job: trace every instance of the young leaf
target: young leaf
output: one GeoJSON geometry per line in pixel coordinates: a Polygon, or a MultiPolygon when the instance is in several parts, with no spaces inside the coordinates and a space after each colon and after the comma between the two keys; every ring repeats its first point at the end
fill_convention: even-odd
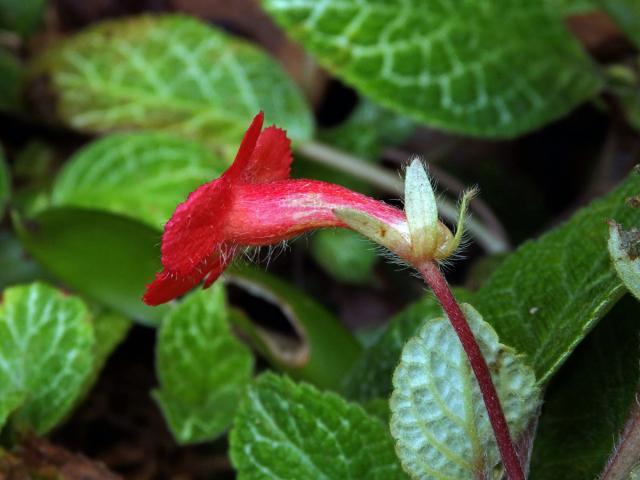
{"type": "Polygon", "coordinates": [[[290,137],[298,142],[308,139],[312,133],[312,123],[310,111],[296,87],[275,61],[256,47],[188,17],[175,15],[147,16],[104,22],[77,35],[52,48],[34,60],[31,70],[31,79],[47,78],[57,99],[57,115],[61,121],[81,131],[96,132],[130,129],[162,130],[198,140],[213,148],[235,150],[249,120],[260,110],[265,111],[268,122],[274,122],[287,130],[290,137]]]}
{"type": "Polygon", "coordinates": [[[623,294],[625,289],[612,267],[607,248],[608,229],[605,219],[614,218],[631,225],[640,223],[640,211],[625,205],[625,199],[640,192],[640,175],[632,174],[615,190],[576,213],[568,222],[534,241],[527,242],[500,265],[473,298],[474,305],[493,326],[502,340],[527,355],[539,381],[544,383],[556,371],[586,334],[623,294]]]}
{"type": "Polygon", "coordinates": [[[635,299],[628,297],[615,306],[612,310],[577,349],[550,384],[547,390],[533,450],[531,465],[531,480],[581,480],[598,478],[621,434],[625,421],[634,402],[640,376],[640,365],[638,361],[640,324],[640,306],[635,299]]]}
{"type": "Polygon", "coordinates": [[[11,189],[9,171],[4,156],[4,152],[0,146],[0,220],[4,215],[5,206],[9,198],[11,193],[11,189]]]}
{"type": "Polygon", "coordinates": [[[472,1],[453,3],[434,0],[398,0],[370,2],[359,0],[266,0],[262,3],[280,24],[324,65],[376,101],[430,125],[467,134],[491,137],[510,137],[535,128],[563,115],[598,92],[602,82],[596,68],[565,28],[551,1],[527,2],[520,0],[497,2],[472,1]]]}
{"type": "MultiPolygon", "coordinates": [[[[442,310],[436,298],[432,295],[428,295],[408,307],[399,313],[390,320],[386,329],[371,346],[365,350],[347,376],[344,383],[344,391],[347,397],[362,402],[372,401],[378,398],[387,398],[392,390],[392,374],[398,363],[403,347],[407,341],[417,333],[419,329],[425,322],[442,315],[442,310]]],[[[456,289],[455,294],[458,301],[465,301],[471,297],[470,293],[460,289],[456,289]]]]}
{"type": "MultiPolygon", "coordinates": [[[[428,320],[419,332],[404,347],[399,364],[393,376],[394,389],[390,401],[392,434],[396,440],[396,448],[404,468],[413,478],[428,479],[454,478],[458,480],[484,478],[499,462],[499,453],[478,385],[459,340],[448,319],[440,317],[428,320]]],[[[495,332],[469,304],[462,304],[463,311],[477,339],[489,367],[513,437],[517,438],[523,432],[538,408],[540,394],[533,372],[512,349],[501,344],[495,332]]]]}
{"type": "Polygon", "coordinates": [[[30,219],[24,219],[14,216],[14,225],[23,247],[48,272],[87,297],[124,315],[147,324],[156,324],[168,310],[169,306],[147,307],[141,300],[145,285],[161,267],[159,247],[160,233],[140,223],[123,217],[100,211],[65,207],[49,209],[30,219]]]}
{"type": "Polygon", "coordinates": [[[608,244],[609,252],[618,275],[626,287],[636,298],[640,299],[640,257],[640,231],[634,228],[628,231],[623,230],[621,226],[610,220],[609,227],[609,239],[608,244]]]}
{"type": "Polygon", "coordinates": [[[238,480],[289,479],[357,480],[363,479],[380,480],[405,479],[394,452],[393,444],[385,425],[377,419],[369,415],[358,405],[348,403],[334,393],[323,393],[306,384],[296,384],[287,378],[268,373],[260,377],[248,390],[240,406],[230,438],[232,462],[238,471],[238,480]]]}
{"type": "Polygon", "coordinates": [[[84,303],[76,297],[66,296],[46,284],[34,283],[26,286],[18,286],[6,289],[3,294],[3,302],[0,307],[0,403],[6,404],[7,398],[21,396],[22,403],[11,416],[10,421],[15,430],[32,429],[41,434],[46,433],[64,418],[82,391],[83,385],[91,374],[93,363],[94,334],[89,318],[89,313],[84,303]]]}
{"type": "Polygon", "coordinates": [[[52,200],[55,205],[91,208],[109,211],[138,219],[155,228],[162,228],[180,202],[198,186],[220,175],[226,167],[225,162],[200,145],[190,141],[159,133],[124,133],[114,134],[94,142],[69,159],[54,183],[52,200]]]}
{"type": "Polygon", "coordinates": [[[232,422],[241,394],[251,378],[253,367],[252,353],[232,334],[227,321],[227,314],[222,283],[216,283],[211,290],[201,290],[190,295],[166,317],[160,328],[156,354],[156,365],[160,386],[153,394],[159,404],[175,438],[180,444],[195,443],[214,439],[224,432],[232,422]]]}

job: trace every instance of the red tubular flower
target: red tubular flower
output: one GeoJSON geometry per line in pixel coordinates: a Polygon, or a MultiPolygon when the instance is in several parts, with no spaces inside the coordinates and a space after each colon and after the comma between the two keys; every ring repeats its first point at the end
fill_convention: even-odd
{"type": "Polygon", "coordinates": [[[272,126],[262,130],[263,114],[259,113],[254,119],[243,139],[233,164],[220,178],[201,186],[189,195],[186,201],[179,205],[165,227],[162,239],[162,262],[164,269],[148,287],[144,297],[145,304],[156,305],[167,302],[187,292],[204,280],[206,289],[216,280],[232,260],[236,253],[244,247],[275,244],[309,230],[324,227],[348,227],[336,217],[333,211],[345,209],[361,212],[409,238],[405,214],[400,210],[340,186],[320,181],[288,179],[292,157],[289,140],[283,130],[272,126]]]}

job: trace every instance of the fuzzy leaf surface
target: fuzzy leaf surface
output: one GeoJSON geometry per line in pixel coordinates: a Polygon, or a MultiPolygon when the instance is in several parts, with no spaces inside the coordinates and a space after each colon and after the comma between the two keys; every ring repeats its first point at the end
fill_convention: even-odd
{"type": "Polygon", "coordinates": [[[46,433],[65,417],[82,391],[87,378],[91,375],[93,363],[94,335],[88,310],[84,303],[77,297],[65,296],[59,291],[40,282],[28,285],[12,287],[5,290],[0,308],[0,395],[3,399],[0,403],[6,403],[7,398],[13,397],[14,409],[16,396],[21,396],[21,404],[11,416],[11,425],[18,430],[31,429],[40,434],[46,433]]]}
{"type": "Polygon", "coordinates": [[[260,110],[264,110],[268,122],[273,122],[286,129],[293,140],[302,141],[311,137],[313,128],[310,112],[298,90],[279,65],[265,53],[254,46],[189,17],[174,15],[158,15],[108,21],[86,30],[53,47],[37,58],[31,68],[31,79],[47,77],[57,100],[57,117],[64,123],[82,131],[93,132],[139,129],[168,131],[178,135],[198,140],[215,149],[234,152],[250,120],[260,110]]]}
{"type": "Polygon", "coordinates": [[[461,2],[429,0],[263,0],[263,5],[294,39],[298,41],[326,67],[376,101],[425,123],[448,130],[485,137],[510,137],[535,128],[563,115],[598,92],[602,83],[595,66],[565,28],[554,5],[546,1],[505,0],[494,2],[473,1],[461,2]]]}
{"type": "Polygon", "coordinates": [[[168,315],[161,325],[156,355],[156,365],[160,386],[153,394],[159,404],[175,438],[181,444],[194,443],[215,439],[227,429],[233,420],[241,394],[250,381],[253,368],[253,358],[251,352],[232,333],[227,320],[227,312],[222,283],[218,282],[211,289],[198,291],[190,295],[174,310],[168,315]]]}
{"type": "Polygon", "coordinates": [[[95,141],[70,158],[57,178],[53,189],[52,200],[55,205],[91,208],[109,211],[137,219],[155,228],[162,228],[180,202],[184,201],[188,194],[202,184],[220,175],[226,168],[225,162],[197,143],[164,134],[143,132],[115,134],[95,141]]]}
{"type": "Polygon", "coordinates": [[[640,300],[640,257],[640,231],[634,228],[628,231],[623,230],[621,226],[611,220],[609,230],[610,234],[608,244],[609,252],[616,271],[626,287],[636,298],[640,300]]]}
{"type": "Polygon", "coordinates": [[[535,480],[578,480],[598,478],[621,435],[624,424],[634,403],[640,377],[640,365],[638,361],[640,351],[639,332],[640,303],[629,296],[618,303],[578,348],[550,384],[547,390],[532,455],[530,479],[535,480]]]}
{"type": "MultiPolygon", "coordinates": [[[[392,375],[399,361],[404,344],[417,333],[420,328],[426,321],[442,316],[442,309],[434,296],[430,295],[414,303],[397,314],[390,320],[386,329],[374,343],[364,351],[347,376],[344,383],[344,392],[347,397],[361,402],[365,402],[388,397],[392,390],[392,375]]],[[[458,301],[464,301],[471,297],[469,293],[457,288],[455,292],[458,301]]]]}
{"type": "Polygon", "coordinates": [[[238,480],[288,479],[357,480],[363,479],[382,480],[406,479],[395,455],[393,444],[386,425],[368,414],[358,405],[349,403],[333,393],[324,393],[307,384],[296,384],[287,378],[265,373],[248,389],[239,409],[231,436],[231,459],[238,472],[238,480]]]}
{"type": "MultiPolygon", "coordinates": [[[[492,478],[491,472],[500,460],[499,452],[479,388],[466,355],[454,330],[447,318],[439,317],[428,320],[416,335],[404,347],[399,364],[393,376],[394,389],[390,401],[392,434],[396,440],[396,450],[406,471],[415,479],[434,480],[449,478],[475,480],[483,472],[492,478]]],[[[492,375],[512,436],[516,438],[524,431],[538,407],[540,394],[533,371],[515,351],[501,344],[495,332],[469,304],[462,304],[462,309],[478,342],[492,375]]]]}
{"type": "Polygon", "coordinates": [[[625,225],[636,225],[640,223],[640,211],[625,204],[625,199],[640,192],[640,175],[631,174],[623,183],[610,193],[578,211],[569,221],[537,239],[526,243],[519,248],[498,267],[478,292],[473,295],[473,304],[492,325],[502,340],[527,356],[540,382],[546,381],[560,366],[575,347],[626,291],[612,266],[607,248],[608,232],[607,219],[613,218],[625,225]]]}

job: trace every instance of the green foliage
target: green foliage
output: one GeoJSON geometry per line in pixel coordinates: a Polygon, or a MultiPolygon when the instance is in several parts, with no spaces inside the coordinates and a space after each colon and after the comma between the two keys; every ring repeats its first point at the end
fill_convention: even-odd
{"type": "Polygon", "coordinates": [[[0,0],[0,29],[4,29],[14,31],[24,36],[31,34],[37,29],[42,19],[46,0],[0,0]]]}
{"type": "Polygon", "coordinates": [[[160,130],[199,140],[218,151],[233,153],[252,117],[260,110],[264,110],[268,121],[285,128],[292,139],[302,141],[311,137],[313,127],[309,109],[292,82],[275,61],[256,47],[188,17],[172,15],[148,16],[104,22],[68,39],[35,59],[31,67],[31,78],[36,79],[46,76],[57,99],[57,115],[61,121],[81,131],[94,132],[137,129],[160,130]]]}
{"type": "Polygon", "coordinates": [[[18,286],[6,289],[3,294],[3,302],[0,308],[0,417],[9,410],[14,410],[10,419],[12,427],[17,430],[32,429],[43,435],[64,418],[80,394],[94,364],[93,350],[94,346],[94,336],[88,310],[82,301],[76,297],[68,296],[44,284],[35,283],[24,286],[18,286]]]}
{"type": "Polygon", "coordinates": [[[598,6],[602,8],[618,25],[627,35],[631,41],[635,43],[636,46],[640,47],[640,3],[636,0],[595,0],[598,6]]]}
{"type": "Polygon", "coordinates": [[[231,319],[240,330],[248,337],[252,344],[273,366],[295,378],[312,383],[321,388],[339,390],[345,375],[359,356],[361,348],[357,340],[340,322],[334,315],[317,302],[290,284],[257,269],[236,267],[227,271],[226,276],[228,283],[243,290],[249,296],[248,301],[263,302],[278,309],[289,324],[294,334],[290,337],[268,327],[273,320],[273,312],[268,308],[262,309],[261,318],[252,318],[253,322],[243,315],[234,315],[231,319]]]}
{"type": "MultiPolygon", "coordinates": [[[[11,112],[16,112],[20,110],[21,106],[21,98],[20,98],[24,73],[24,67],[16,57],[8,51],[0,47],[0,111],[11,112]]],[[[1,4],[3,0],[0,0],[0,6],[1,4]]]]}
{"type": "Polygon", "coordinates": [[[449,2],[430,0],[391,1],[335,0],[320,2],[313,0],[265,0],[263,4],[279,23],[326,67],[378,102],[430,125],[467,134],[491,137],[510,137],[535,128],[563,115],[580,103],[596,94],[601,86],[601,78],[595,67],[565,28],[551,2],[527,2],[522,0],[449,2]]]}
{"type": "Polygon", "coordinates": [[[609,237],[608,246],[613,264],[618,275],[626,287],[634,296],[640,300],[640,257],[640,231],[637,229],[623,230],[621,226],[612,221],[609,224],[609,237]]]}
{"type": "MultiPolygon", "coordinates": [[[[392,390],[392,374],[398,363],[404,344],[413,337],[424,323],[442,315],[442,309],[434,296],[429,295],[411,305],[396,315],[390,320],[386,329],[371,346],[364,351],[346,378],[344,391],[347,397],[362,402],[370,401],[380,397],[388,397],[392,390]]],[[[458,301],[463,301],[470,298],[470,294],[462,290],[455,290],[458,301]]]]}
{"type": "Polygon", "coordinates": [[[205,148],[193,142],[158,133],[124,133],[109,136],[94,142],[69,159],[56,180],[53,191],[52,200],[55,205],[91,208],[109,211],[138,219],[155,228],[161,229],[180,202],[184,201],[188,194],[202,184],[220,175],[226,168],[224,161],[213,155],[205,148]]]}
{"type": "Polygon", "coordinates": [[[531,471],[531,480],[580,480],[598,478],[622,431],[623,426],[634,400],[640,376],[640,368],[638,360],[639,346],[639,325],[640,307],[635,299],[629,298],[619,303],[584,341],[550,384],[546,395],[533,452],[531,471]]]}
{"type": "Polygon", "coordinates": [[[623,223],[640,224],[640,211],[625,205],[625,198],[640,192],[640,175],[632,174],[615,190],[576,213],[568,222],[534,241],[527,242],[501,264],[477,293],[473,297],[472,303],[492,325],[502,340],[527,356],[540,382],[548,380],[588,332],[623,294],[625,290],[612,267],[607,249],[608,228],[605,219],[614,218],[623,223]]]}
{"type": "Polygon", "coordinates": [[[46,279],[46,276],[38,264],[28,257],[17,238],[13,234],[6,231],[0,231],[0,292],[7,286],[39,280],[46,279]]]}
{"type": "Polygon", "coordinates": [[[343,123],[336,127],[322,130],[317,133],[320,140],[333,146],[367,160],[376,160],[380,157],[383,147],[400,143],[415,130],[415,124],[405,117],[396,114],[366,99],[361,99],[355,109],[343,123]]]}
{"type": "Polygon", "coordinates": [[[239,480],[278,479],[323,479],[349,480],[372,479],[389,480],[406,478],[398,463],[390,436],[385,425],[374,417],[368,415],[360,406],[346,402],[335,394],[321,392],[307,384],[296,384],[286,378],[265,373],[248,389],[239,409],[231,436],[231,459],[239,474],[239,480]]]}
{"type": "MultiPolygon", "coordinates": [[[[393,376],[394,390],[390,400],[391,416],[391,431],[397,443],[396,448],[404,468],[415,479],[431,479],[454,478],[458,480],[475,480],[479,471],[484,473],[488,479],[500,458],[498,449],[479,388],[460,342],[448,319],[441,317],[428,320],[416,335],[404,346],[399,364],[393,376]]],[[[495,332],[469,304],[463,304],[462,308],[481,349],[489,368],[513,437],[518,438],[530,422],[538,407],[540,393],[533,372],[512,349],[501,344],[495,332]]]]}
{"type": "Polygon", "coordinates": [[[95,337],[94,358],[94,374],[96,378],[109,356],[115,349],[125,338],[131,326],[131,321],[122,315],[108,310],[104,310],[94,313],[92,323],[95,337]]]}
{"type": "Polygon", "coordinates": [[[160,328],[156,357],[156,365],[160,388],[153,392],[177,441],[182,444],[212,440],[224,432],[232,422],[240,398],[252,375],[253,359],[251,352],[235,338],[229,327],[222,283],[216,283],[211,290],[201,290],[192,294],[167,316],[160,328]]]}
{"type": "Polygon", "coordinates": [[[371,277],[373,269],[378,257],[374,246],[357,233],[349,230],[339,229],[331,229],[316,232],[312,238],[310,252],[321,267],[336,278],[344,282],[358,284],[367,282],[371,277]]]}
{"type": "Polygon", "coordinates": [[[131,318],[150,324],[158,323],[169,307],[148,307],[141,300],[146,283],[153,279],[155,273],[161,269],[159,247],[160,236],[158,232],[140,223],[123,217],[100,211],[65,207],[47,210],[29,219],[14,218],[14,225],[23,246],[48,273],[89,298],[131,318]]]}
{"type": "Polygon", "coordinates": [[[4,216],[4,212],[6,204],[10,197],[11,193],[11,187],[9,170],[4,157],[4,152],[0,145],[0,219],[4,216]]]}

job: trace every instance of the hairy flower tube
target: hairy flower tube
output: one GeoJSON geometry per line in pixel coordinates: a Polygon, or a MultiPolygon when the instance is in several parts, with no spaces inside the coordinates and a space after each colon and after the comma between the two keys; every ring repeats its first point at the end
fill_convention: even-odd
{"type": "Polygon", "coordinates": [[[185,202],[179,205],[165,227],[162,239],[162,270],[148,287],[143,300],[148,304],[157,305],[169,301],[185,293],[203,281],[206,289],[217,279],[237,254],[245,248],[275,244],[310,230],[327,227],[351,228],[383,246],[418,270],[439,300],[462,344],[478,382],[496,438],[508,478],[514,480],[523,479],[522,469],[487,365],[471,330],[436,263],[452,255],[460,243],[465,210],[473,191],[463,197],[458,224],[455,235],[439,221],[435,197],[424,167],[416,158],[407,168],[405,184],[405,207],[404,211],[337,185],[320,181],[288,179],[292,157],[290,143],[284,131],[273,126],[262,130],[263,116],[261,112],[254,119],[244,136],[233,164],[217,179],[203,185],[190,194],[185,202]]]}
{"type": "Polygon", "coordinates": [[[441,260],[452,254],[460,242],[461,221],[455,236],[438,220],[434,194],[422,166],[417,159],[409,166],[407,173],[407,208],[406,212],[343,187],[322,181],[289,179],[292,156],[289,140],[283,130],[272,126],[262,130],[263,114],[259,113],[254,119],[244,136],[233,164],[217,179],[203,185],[190,194],[185,202],[179,205],[165,227],[162,239],[162,263],[164,269],[147,288],[144,299],[147,304],[156,305],[169,301],[185,293],[203,281],[206,288],[216,280],[237,254],[247,247],[272,245],[313,229],[328,227],[353,228],[390,250],[404,260],[415,266],[432,259],[441,260]]]}

